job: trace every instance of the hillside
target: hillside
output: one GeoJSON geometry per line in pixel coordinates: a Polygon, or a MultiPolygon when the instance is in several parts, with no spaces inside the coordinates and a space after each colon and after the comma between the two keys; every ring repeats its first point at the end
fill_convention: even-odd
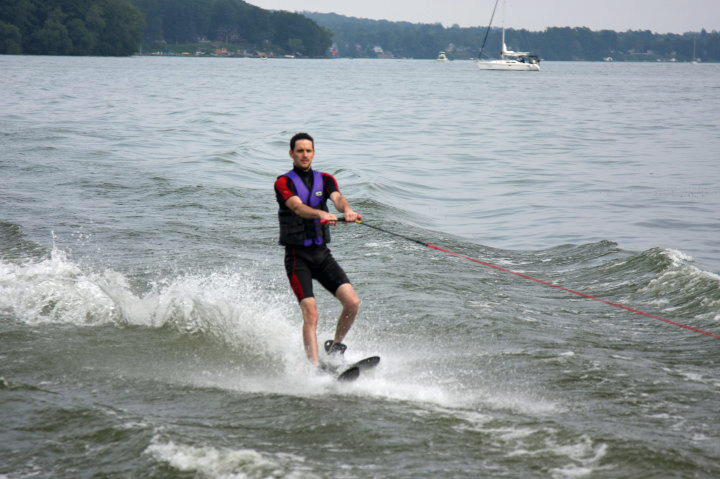
{"type": "Polygon", "coordinates": [[[331,43],[331,33],[303,15],[288,12],[264,10],[239,0],[5,0],[0,5],[0,53],[13,54],[127,56],[142,50],[177,51],[189,46],[208,51],[218,48],[244,49],[254,52],[261,50],[270,54],[315,57],[325,56],[331,43]]]}
{"type": "MultiPolygon", "coordinates": [[[[533,32],[522,29],[506,29],[506,44],[511,51],[532,51],[546,60],[566,60],[599,61],[611,58],[620,61],[692,61],[694,47],[696,57],[708,62],[720,62],[720,33],[715,31],[679,34],[656,34],[649,31],[637,31],[617,32],[609,30],[593,31],[584,27],[553,27],[541,32],[533,32]]],[[[333,41],[339,56],[357,58],[389,57],[427,59],[436,58],[439,51],[445,51],[450,59],[466,59],[478,57],[485,33],[486,27],[461,28],[457,26],[447,28],[439,24],[418,24],[362,19],[334,14],[304,12],[305,16],[334,32],[333,41]]],[[[488,37],[483,56],[495,57],[500,49],[500,30],[493,28],[488,37]]]]}

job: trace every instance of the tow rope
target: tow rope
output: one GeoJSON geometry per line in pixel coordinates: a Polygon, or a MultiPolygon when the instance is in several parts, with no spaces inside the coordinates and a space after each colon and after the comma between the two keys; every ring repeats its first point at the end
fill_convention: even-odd
{"type": "MultiPolygon", "coordinates": [[[[487,267],[523,278],[540,284],[546,286],[554,288],[588,299],[599,302],[643,316],[657,320],[715,338],[720,340],[720,335],[649,313],[584,293],[546,281],[487,262],[449,250],[433,244],[423,242],[413,238],[397,233],[364,222],[359,218],[355,223],[416,243],[429,248],[480,264],[487,267]]],[[[344,221],[344,218],[339,218],[338,222],[344,221]]],[[[322,220],[323,223],[328,223],[328,220],[322,220]]]]}

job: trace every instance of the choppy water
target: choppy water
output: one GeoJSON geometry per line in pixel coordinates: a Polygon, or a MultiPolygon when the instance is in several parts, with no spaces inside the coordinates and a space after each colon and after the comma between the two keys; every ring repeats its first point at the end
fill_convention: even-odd
{"type": "MultiPolygon", "coordinates": [[[[359,225],[336,227],[332,249],[363,299],[361,313],[348,339],[350,359],[380,353],[381,367],[349,386],[312,373],[302,353],[299,312],[286,282],[277,238],[273,178],[290,168],[286,142],[294,132],[307,130],[316,136],[316,168],[336,174],[343,192],[366,222],[491,264],[720,335],[720,170],[717,165],[720,88],[719,65],[544,63],[540,73],[479,72],[471,62],[262,60],[173,58],[75,58],[0,56],[0,477],[264,478],[269,477],[717,477],[720,473],[718,339],[582,297],[359,225]]],[[[320,292],[321,339],[331,336],[338,309],[335,300],[320,292]]]]}

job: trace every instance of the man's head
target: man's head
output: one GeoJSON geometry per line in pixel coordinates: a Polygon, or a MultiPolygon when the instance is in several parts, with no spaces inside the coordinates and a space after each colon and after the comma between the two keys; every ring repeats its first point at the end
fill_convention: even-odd
{"type": "Polygon", "coordinates": [[[293,161],[293,165],[304,171],[310,170],[314,156],[314,140],[308,133],[298,133],[291,138],[290,143],[290,150],[289,154],[293,161]]]}
{"type": "Polygon", "coordinates": [[[291,151],[295,149],[296,143],[298,140],[309,140],[313,145],[314,147],[314,139],[307,133],[302,132],[294,135],[290,140],[290,151],[291,151]]]}

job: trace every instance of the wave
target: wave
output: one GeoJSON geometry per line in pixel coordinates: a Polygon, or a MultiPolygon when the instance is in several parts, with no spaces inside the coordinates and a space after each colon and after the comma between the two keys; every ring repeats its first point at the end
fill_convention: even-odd
{"type": "Polygon", "coordinates": [[[201,477],[209,477],[222,479],[241,478],[294,477],[312,478],[321,476],[312,473],[310,468],[305,462],[305,458],[285,453],[269,453],[259,452],[253,449],[236,449],[225,447],[216,447],[208,445],[192,445],[178,443],[161,434],[157,434],[143,453],[158,461],[166,464],[174,470],[196,474],[201,477]]]}
{"type": "Polygon", "coordinates": [[[47,254],[47,248],[40,245],[27,239],[19,225],[12,223],[0,221],[0,244],[2,247],[0,250],[0,259],[4,259],[13,260],[31,257],[39,257],[47,254]]]}
{"type": "Polygon", "coordinates": [[[490,250],[496,264],[527,274],[563,287],[604,299],[621,303],[627,306],[644,308],[682,320],[693,320],[696,326],[714,326],[720,319],[720,276],[696,267],[692,257],[678,250],[656,247],[640,252],[631,252],[620,249],[616,243],[608,240],[578,245],[563,245],[543,250],[526,252],[503,250],[490,250]]]}
{"type": "Polygon", "coordinates": [[[85,326],[113,325],[119,327],[169,328],[183,335],[198,335],[242,349],[258,343],[265,354],[278,354],[287,347],[286,339],[297,332],[288,322],[290,302],[286,291],[279,293],[276,287],[261,283],[252,271],[223,271],[181,275],[148,284],[146,293],[135,293],[128,277],[111,269],[99,271],[87,270],[69,259],[66,253],[54,247],[48,257],[15,262],[0,259],[0,313],[28,325],[51,323],[85,326]]]}
{"type": "MultiPolygon", "coordinates": [[[[141,294],[135,292],[128,277],[112,269],[88,270],[69,260],[66,253],[53,246],[51,250],[26,239],[18,225],[0,222],[0,239],[4,240],[0,254],[0,313],[10,315],[27,324],[49,322],[94,325],[111,324],[122,326],[169,327],[184,333],[198,333],[237,345],[238,335],[232,325],[249,324],[242,336],[253,338],[262,332],[266,317],[288,317],[295,313],[285,285],[261,283],[254,272],[228,269],[165,278],[145,286],[148,291],[141,294]]],[[[659,247],[636,253],[621,250],[615,242],[606,241],[577,245],[564,245],[537,251],[496,250],[450,239],[449,248],[485,259],[490,262],[595,296],[635,307],[653,308],[653,312],[671,315],[673,319],[698,321],[701,327],[713,327],[720,319],[720,276],[693,266],[693,258],[681,251],[659,247]]],[[[370,201],[362,203],[371,209],[381,207],[370,201]]]]}
{"type": "MultiPolygon", "coordinates": [[[[418,366],[411,357],[394,350],[397,346],[380,337],[367,338],[360,328],[354,336],[351,360],[380,352],[393,367],[386,371],[382,364],[377,375],[370,375],[362,383],[341,389],[329,376],[315,373],[304,357],[297,307],[283,279],[282,286],[259,280],[255,272],[227,270],[174,276],[146,285],[147,292],[137,294],[129,277],[111,269],[96,271],[84,267],[69,259],[65,252],[55,247],[47,257],[15,262],[0,260],[0,315],[33,327],[60,324],[83,328],[110,326],[134,330],[150,329],[160,334],[121,333],[112,335],[127,345],[118,355],[105,359],[129,376],[150,374],[154,378],[198,387],[310,396],[325,394],[348,394],[451,406],[464,405],[478,400],[477,395],[463,391],[449,391],[430,377],[419,379],[414,375],[418,366]],[[140,369],[126,357],[143,357],[140,369]]],[[[334,326],[334,318],[319,329],[322,338],[334,326]]],[[[98,341],[87,354],[101,354],[103,343],[98,341]]],[[[175,450],[173,445],[155,451],[175,450]]]]}
{"type": "Polygon", "coordinates": [[[692,264],[693,258],[677,250],[656,247],[630,256],[623,259],[615,259],[590,269],[586,274],[592,277],[600,286],[595,288],[628,301],[645,303],[677,318],[693,319],[695,324],[709,326],[720,321],[720,277],[713,273],[701,270],[692,264]]]}
{"type": "MultiPolygon", "coordinates": [[[[161,333],[129,347],[124,354],[136,354],[132,348],[152,348],[154,340],[169,341],[171,368],[184,371],[183,375],[168,374],[166,379],[204,387],[308,396],[338,392],[329,378],[314,377],[302,351],[298,309],[283,278],[265,279],[253,269],[228,267],[214,271],[172,275],[142,284],[115,269],[88,268],[68,258],[67,253],[54,246],[48,254],[12,260],[0,256],[0,315],[28,325],[65,324],[81,327],[110,326],[119,328],[150,329],[161,333]],[[221,345],[218,362],[196,348],[210,351],[221,345]],[[194,350],[192,358],[183,356],[186,349],[194,350]]],[[[605,241],[580,245],[565,245],[534,252],[493,249],[448,239],[448,248],[557,284],[712,331],[720,318],[720,277],[694,267],[691,258],[680,251],[658,248],[636,253],[621,250],[616,243],[605,241]]],[[[506,408],[534,416],[556,413],[564,407],[555,400],[544,401],[533,393],[488,391],[476,383],[477,378],[461,379],[453,368],[444,384],[437,384],[438,369],[449,360],[445,351],[437,357],[417,359],[412,351],[426,340],[422,336],[408,343],[394,341],[377,318],[394,317],[392,309],[363,309],[365,326],[353,331],[353,355],[381,354],[384,359],[377,373],[343,391],[354,395],[435,404],[447,407],[473,407],[506,408]],[[428,375],[417,374],[427,369],[428,375]]],[[[469,274],[472,262],[448,262],[447,280],[454,285],[458,277],[469,274]]],[[[334,321],[325,321],[325,327],[334,327],[334,321]]],[[[397,280],[410,281],[404,274],[397,280]]]]}

